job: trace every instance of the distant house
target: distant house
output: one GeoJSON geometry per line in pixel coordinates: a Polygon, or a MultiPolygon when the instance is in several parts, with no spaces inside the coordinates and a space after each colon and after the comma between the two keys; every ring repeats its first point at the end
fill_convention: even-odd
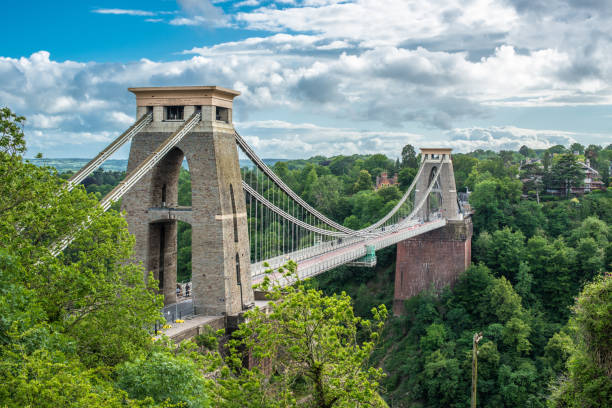
{"type": "Polygon", "coordinates": [[[397,185],[398,185],[398,176],[396,173],[392,178],[388,178],[388,174],[386,172],[382,172],[380,176],[377,176],[375,189],[377,190],[381,188],[386,187],[397,185]]]}
{"type": "Polygon", "coordinates": [[[582,186],[578,187],[572,188],[572,192],[577,193],[583,193],[592,191],[597,190],[605,190],[605,186],[598,171],[591,167],[589,159],[586,159],[584,163],[583,162],[579,162],[585,175],[582,186]]]}
{"type": "MultiPolygon", "coordinates": [[[[606,189],[599,172],[590,165],[590,160],[587,158],[584,162],[578,161],[584,174],[584,178],[581,186],[571,187],[571,193],[576,194],[582,194],[597,190],[604,190],[606,189]]],[[[521,178],[521,180],[526,188],[529,189],[535,184],[543,182],[543,177],[536,172],[533,172],[525,177],[521,178]]],[[[542,161],[539,159],[528,159],[521,163],[520,170],[526,170],[530,168],[536,168],[542,166],[542,161]]],[[[565,194],[563,188],[550,187],[546,191],[548,194],[559,195],[565,194]]]]}
{"type": "MultiPolygon", "coordinates": [[[[578,162],[584,174],[584,178],[581,186],[576,186],[571,188],[571,193],[576,194],[583,194],[598,190],[607,190],[602,180],[600,173],[590,165],[590,160],[586,158],[585,162],[578,162]]],[[[546,192],[556,195],[560,195],[564,194],[564,190],[561,188],[549,188],[546,192]]]]}

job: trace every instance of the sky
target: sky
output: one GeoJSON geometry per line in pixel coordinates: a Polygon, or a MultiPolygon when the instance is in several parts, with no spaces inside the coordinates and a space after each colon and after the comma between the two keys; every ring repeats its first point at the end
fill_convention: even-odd
{"type": "MultiPolygon", "coordinates": [[[[461,152],[483,149],[545,148],[557,144],[611,144],[612,136],[612,0],[240,0],[155,0],[37,1],[4,3],[0,48],[0,104],[27,118],[25,129],[29,158],[40,152],[48,158],[92,158],[135,120],[135,99],[127,87],[152,86],[216,85],[241,91],[234,104],[234,126],[262,158],[304,158],[320,155],[383,153],[396,158],[406,143],[419,147],[446,146],[461,152]]],[[[126,158],[129,150],[123,147],[113,158],[126,158]]]]}

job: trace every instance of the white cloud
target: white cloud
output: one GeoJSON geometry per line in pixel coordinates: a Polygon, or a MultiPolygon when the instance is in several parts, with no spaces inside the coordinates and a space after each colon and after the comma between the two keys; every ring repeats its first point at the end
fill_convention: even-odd
{"type": "Polygon", "coordinates": [[[225,15],[220,7],[216,7],[210,0],[177,0],[177,2],[183,11],[188,17],[179,17],[170,21],[170,24],[177,25],[203,25],[215,27],[221,27],[229,25],[229,18],[225,15]]]}
{"type": "Polygon", "coordinates": [[[134,122],[135,118],[132,116],[126,114],[126,113],[118,111],[112,111],[107,114],[108,121],[120,124],[124,126],[129,126],[134,122]]]}
{"type": "Polygon", "coordinates": [[[202,23],[195,18],[178,17],[171,20],[170,20],[169,24],[173,25],[182,26],[195,26],[200,24],[202,23]]]}
{"type": "Polygon", "coordinates": [[[294,123],[275,120],[236,123],[236,127],[261,157],[277,158],[281,157],[298,158],[321,154],[326,156],[376,153],[381,152],[390,157],[398,157],[404,145],[411,144],[416,147],[451,147],[456,152],[468,152],[476,149],[493,150],[518,150],[523,144],[535,149],[547,148],[557,144],[568,146],[572,143],[587,138],[605,143],[612,135],[578,133],[559,130],[547,130],[529,129],[510,126],[502,126],[458,128],[447,131],[438,136],[399,131],[370,131],[347,128],[324,127],[310,123],[294,123]]]}
{"type": "Polygon", "coordinates": [[[180,13],[117,9],[98,9],[93,12],[151,17],[146,21],[180,25],[237,27],[270,31],[257,37],[193,48],[168,61],[141,60],[122,63],[88,63],[53,60],[45,50],[24,58],[0,58],[0,100],[29,117],[29,137],[36,139],[36,131],[48,135],[56,131],[88,137],[121,131],[132,120],[133,100],[126,87],[146,85],[219,85],[241,90],[234,116],[262,148],[273,149],[278,145],[303,156],[321,146],[321,153],[345,149],[349,152],[378,148],[391,153],[407,140],[448,143],[464,151],[483,146],[495,149],[525,141],[542,146],[554,140],[606,140],[607,135],[551,131],[530,133],[520,128],[487,126],[457,129],[457,123],[485,123],[501,110],[612,104],[612,8],[596,7],[571,0],[552,0],[548,6],[540,1],[506,0],[440,0],[432,3],[414,0],[358,1],[315,0],[274,2],[246,1],[261,8],[228,16],[218,5],[225,1],[179,0],[180,13]],[[296,122],[268,121],[279,111],[291,117],[296,122]],[[315,137],[316,132],[337,142],[337,146],[315,137]],[[327,128],[311,123],[314,116],[331,126],[327,128]],[[403,128],[423,130],[427,138],[417,132],[403,132],[403,128]],[[380,133],[352,128],[381,129],[380,133]],[[439,138],[430,138],[437,128],[439,138]]]}
{"type": "Polygon", "coordinates": [[[243,7],[254,7],[259,5],[261,1],[257,0],[245,0],[234,4],[233,6],[236,8],[243,7]]]}
{"type": "Polygon", "coordinates": [[[488,127],[457,128],[446,132],[450,144],[459,151],[471,151],[475,149],[504,150],[517,150],[524,145],[534,149],[544,149],[559,144],[567,146],[577,141],[578,138],[584,139],[585,134],[578,133],[559,130],[541,130],[520,128],[512,126],[492,126],[488,127]]]}
{"type": "Polygon", "coordinates": [[[93,13],[102,14],[122,15],[143,16],[154,16],[155,14],[154,12],[142,10],[126,9],[121,9],[113,8],[111,9],[96,9],[92,10],[93,13]]]}
{"type": "Polygon", "coordinates": [[[56,128],[63,122],[68,119],[66,116],[56,115],[35,114],[28,117],[28,124],[30,124],[36,128],[41,129],[51,129],[56,128]]]}
{"type": "Polygon", "coordinates": [[[482,35],[507,31],[516,23],[517,15],[514,9],[500,1],[478,0],[467,2],[456,0],[446,0],[434,2],[426,2],[415,0],[388,0],[383,3],[376,0],[360,0],[352,2],[316,1],[306,3],[311,7],[292,7],[279,9],[274,7],[261,8],[251,12],[238,14],[235,19],[251,29],[277,31],[315,32],[334,39],[349,38],[359,40],[363,46],[397,45],[407,40],[434,38],[441,35],[482,35]]]}

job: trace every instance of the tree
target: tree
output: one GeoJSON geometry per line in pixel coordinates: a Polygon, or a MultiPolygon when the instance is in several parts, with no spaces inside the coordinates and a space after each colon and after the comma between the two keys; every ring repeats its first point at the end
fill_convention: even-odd
{"type": "Polygon", "coordinates": [[[330,170],[331,170],[332,174],[339,176],[347,174],[350,170],[350,168],[354,165],[356,158],[355,156],[335,156],[332,160],[329,166],[330,170]]]}
{"type": "Polygon", "coordinates": [[[570,324],[574,338],[574,342],[567,365],[567,378],[562,380],[553,391],[549,406],[556,408],[569,407],[580,407],[591,408],[609,406],[612,399],[612,347],[610,341],[610,334],[612,330],[612,277],[608,275],[596,280],[586,286],[580,295],[573,309],[573,314],[570,324]]]}
{"type": "Polygon", "coordinates": [[[34,407],[40,408],[79,407],[106,408],[135,407],[140,405],[128,399],[125,393],[115,388],[112,383],[101,380],[94,372],[87,370],[74,358],[69,358],[57,351],[53,352],[43,349],[39,349],[29,353],[9,345],[3,349],[2,360],[0,367],[0,404],[4,407],[11,408],[34,407]]]}
{"type": "Polygon", "coordinates": [[[478,259],[484,261],[488,268],[514,282],[519,269],[519,265],[525,254],[524,237],[521,231],[513,232],[510,228],[506,227],[491,234],[485,233],[480,235],[475,245],[478,252],[478,259]]]}
{"type": "Polygon", "coordinates": [[[506,166],[512,163],[514,152],[512,151],[505,150],[501,150],[499,153],[499,155],[502,161],[506,166]]]}
{"type": "Polygon", "coordinates": [[[512,204],[518,203],[521,195],[522,186],[520,181],[506,177],[499,179],[487,175],[475,185],[474,190],[470,196],[470,203],[478,215],[474,220],[474,226],[477,231],[494,231],[498,229],[500,225],[507,225],[510,220],[510,214],[512,210],[512,204]]]}
{"type": "Polygon", "coordinates": [[[179,174],[178,189],[178,205],[183,206],[192,206],[192,196],[191,181],[190,172],[182,167],[179,174]]]}
{"type": "Polygon", "coordinates": [[[584,153],[586,158],[592,160],[596,160],[598,157],[599,152],[602,150],[600,146],[592,144],[591,144],[585,149],[584,153]]]}
{"type": "Polygon", "coordinates": [[[24,153],[26,149],[25,144],[25,137],[23,131],[23,127],[25,123],[25,117],[17,115],[11,111],[7,106],[0,109],[0,151],[13,156],[24,153]]]}
{"type": "Polygon", "coordinates": [[[384,203],[389,203],[387,202],[395,201],[400,199],[402,195],[399,189],[395,186],[386,186],[388,187],[383,187],[379,189],[376,193],[378,195],[382,198],[384,203]]]}
{"type": "Polygon", "coordinates": [[[555,145],[547,149],[548,153],[549,151],[551,155],[563,154],[567,153],[567,149],[562,145],[555,145]]]}
{"type": "Polygon", "coordinates": [[[311,187],[311,196],[313,203],[317,209],[328,216],[336,218],[343,187],[342,182],[336,177],[332,175],[326,175],[315,180],[311,187]]]}
{"type": "MultiPolygon", "coordinates": [[[[5,364],[0,367],[0,406],[117,406],[118,397],[108,395],[112,387],[102,373],[111,367],[137,357],[151,346],[149,329],[158,319],[163,300],[155,291],[156,281],[151,277],[145,282],[143,268],[128,261],[132,254],[133,239],[127,231],[125,220],[112,210],[103,213],[94,194],[89,194],[80,186],[68,192],[55,172],[23,161],[20,153],[26,150],[20,126],[7,126],[0,152],[0,283],[0,337],[3,345],[0,349],[0,357],[5,364]],[[50,247],[60,239],[73,234],[75,238],[71,245],[57,257],[50,254],[50,247]],[[22,400],[17,390],[23,391],[22,400]]],[[[9,111],[8,116],[17,119],[9,111]]]]}
{"type": "Polygon", "coordinates": [[[370,173],[366,170],[362,170],[359,172],[359,176],[356,182],[354,183],[353,188],[353,192],[357,193],[357,192],[365,190],[371,190],[373,185],[372,180],[370,173]]]}
{"type": "Polygon", "coordinates": [[[587,282],[591,280],[600,273],[606,270],[607,265],[606,260],[606,252],[610,250],[610,241],[612,241],[612,231],[608,225],[603,221],[595,217],[587,217],[579,226],[571,231],[568,240],[568,244],[576,249],[580,255],[577,260],[578,262],[582,281],[587,282]]]}
{"type": "Polygon", "coordinates": [[[585,147],[579,143],[573,143],[570,147],[570,152],[575,152],[578,154],[583,154],[585,150],[585,147]]]}
{"type": "Polygon", "coordinates": [[[395,165],[394,161],[390,160],[383,154],[375,154],[370,156],[364,161],[363,166],[365,170],[372,174],[376,176],[380,175],[381,172],[385,171],[389,172],[394,170],[395,165]]]}
{"type": "Polygon", "coordinates": [[[418,168],[418,163],[415,150],[413,146],[408,144],[403,147],[401,154],[402,160],[401,164],[403,168],[414,168],[414,169],[418,168]]]}
{"type": "Polygon", "coordinates": [[[526,259],[533,275],[533,281],[532,290],[534,295],[541,300],[544,310],[552,321],[564,321],[568,316],[571,303],[578,290],[579,281],[573,272],[573,265],[575,265],[576,253],[574,249],[568,247],[560,237],[553,241],[549,241],[546,237],[535,235],[527,241],[526,250],[526,259]]]}
{"type": "Polygon", "coordinates": [[[413,168],[409,167],[405,167],[400,170],[398,176],[398,181],[401,189],[404,191],[408,188],[413,181],[415,176],[416,176],[417,170],[413,168]]]}
{"type": "Polygon", "coordinates": [[[478,163],[478,159],[477,159],[466,154],[454,154],[452,158],[453,166],[456,181],[457,191],[465,191],[467,185],[467,181],[468,177],[474,168],[478,163]]]}
{"type": "Polygon", "coordinates": [[[534,150],[525,145],[524,145],[519,149],[519,153],[525,157],[528,158],[535,157],[536,154],[534,150]]]}
{"type": "Polygon", "coordinates": [[[560,156],[559,160],[554,163],[551,170],[552,174],[552,179],[555,184],[564,190],[567,198],[572,187],[581,186],[584,175],[582,169],[575,156],[571,152],[560,156]]]}
{"type": "MultiPolygon", "coordinates": [[[[245,313],[245,321],[235,333],[231,346],[230,366],[242,375],[236,379],[240,388],[250,388],[247,384],[257,377],[259,370],[249,371],[240,367],[244,354],[239,350],[250,350],[251,357],[267,365],[273,376],[263,385],[257,380],[254,386],[266,388],[261,391],[261,401],[258,406],[268,406],[269,402],[281,402],[285,406],[340,407],[385,406],[377,393],[378,382],[382,376],[382,369],[368,368],[367,362],[381,334],[387,313],[384,305],[372,309],[373,321],[354,316],[350,297],[344,293],[327,297],[320,291],[309,287],[307,282],[297,280],[295,285],[283,288],[275,284],[267,275],[260,289],[269,293],[268,312],[255,308],[245,313]],[[366,340],[362,342],[358,340],[358,330],[363,330],[366,340]],[[296,401],[298,395],[306,396],[296,401]]],[[[275,273],[288,278],[296,278],[296,263],[290,262],[275,273]]],[[[237,386],[235,382],[225,384],[225,390],[237,386]]],[[[223,405],[226,398],[218,402],[223,405]]]]}
{"type": "Polygon", "coordinates": [[[478,216],[474,221],[474,226],[477,231],[495,231],[503,221],[504,216],[497,199],[496,193],[498,184],[494,179],[489,179],[481,182],[476,185],[469,199],[470,203],[474,209],[478,216]]]}
{"type": "Polygon", "coordinates": [[[361,229],[361,225],[357,216],[353,214],[345,218],[343,225],[348,228],[355,230],[361,229]]]}
{"type": "Polygon", "coordinates": [[[117,367],[116,372],[118,387],[126,391],[130,398],[138,400],[151,400],[156,403],[168,403],[189,408],[205,408],[211,406],[205,388],[205,379],[199,371],[200,367],[192,360],[183,355],[175,356],[171,354],[166,350],[154,352],[147,356],[123,364],[117,367]]]}
{"type": "Polygon", "coordinates": [[[548,150],[544,152],[542,163],[543,161],[543,168],[545,173],[548,173],[551,163],[552,157],[552,155],[548,150]]]}
{"type": "Polygon", "coordinates": [[[524,235],[528,238],[534,235],[537,231],[546,229],[546,223],[547,221],[542,209],[542,205],[536,203],[538,202],[522,200],[515,207],[514,221],[513,223],[517,230],[522,231],[524,235]]]}
{"type": "Polygon", "coordinates": [[[313,186],[317,183],[318,177],[315,167],[311,167],[307,174],[303,184],[303,189],[302,193],[308,200],[312,201],[313,186]]]}
{"type": "Polygon", "coordinates": [[[533,299],[531,289],[533,281],[533,276],[530,272],[530,268],[526,262],[520,262],[519,269],[516,278],[516,284],[514,285],[514,289],[521,298],[523,302],[523,305],[528,306],[533,299]]]}

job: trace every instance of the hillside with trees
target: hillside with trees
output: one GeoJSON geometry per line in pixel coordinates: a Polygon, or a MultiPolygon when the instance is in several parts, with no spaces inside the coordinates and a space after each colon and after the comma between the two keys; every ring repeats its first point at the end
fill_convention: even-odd
{"type": "MultiPolygon", "coordinates": [[[[282,292],[270,282],[263,282],[276,302],[268,315],[255,309],[233,337],[206,333],[176,348],[152,332],[162,303],[152,276],[145,280],[142,268],[128,262],[134,242],[117,210],[101,213],[95,202],[123,176],[99,170],[70,194],[61,188],[62,179],[50,168],[41,168],[24,161],[23,119],[4,108],[0,118],[0,216],[0,405],[10,407],[104,406],[163,407],[246,407],[310,406],[314,407],[385,406],[402,407],[468,407],[470,402],[471,352],[473,333],[483,333],[479,352],[478,407],[604,407],[612,405],[611,339],[612,325],[612,194],[608,191],[577,192],[585,180],[575,172],[584,155],[607,185],[611,147],[556,147],[543,151],[496,152],[484,151],[453,155],[458,190],[469,189],[475,229],[473,263],[453,287],[438,293],[427,291],[407,301],[402,317],[386,317],[393,296],[394,248],[379,251],[377,268],[341,267],[282,292]],[[61,256],[52,258],[47,248],[89,219],[92,223],[61,256]],[[251,357],[268,369],[245,369],[242,362],[251,357]]],[[[351,228],[364,227],[386,213],[414,178],[419,160],[413,148],[407,145],[398,161],[382,155],[322,157],[276,163],[273,170],[301,196],[331,217],[351,228]],[[398,174],[398,184],[374,189],[381,173],[398,174]]],[[[189,176],[182,172],[179,203],[189,205],[189,176]]],[[[180,251],[189,252],[190,234],[185,227],[179,237],[180,251]]],[[[296,266],[290,262],[284,272],[293,274],[296,266]]]]}
{"type": "MultiPolygon", "coordinates": [[[[377,307],[371,320],[353,315],[350,297],[344,295],[327,296],[304,281],[283,292],[273,282],[265,281],[263,285],[274,301],[268,313],[255,309],[248,312],[247,322],[231,336],[207,332],[177,347],[154,329],[156,323],[164,323],[160,311],[163,303],[152,274],[145,276],[143,268],[130,262],[133,244],[124,219],[113,209],[103,213],[97,203],[101,191],[87,193],[83,185],[69,191],[63,187],[64,179],[51,168],[41,168],[24,160],[22,154],[26,150],[23,129],[25,119],[4,108],[0,112],[0,290],[0,403],[4,407],[206,407],[351,406],[386,406],[378,393],[382,370],[369,367],[368,360],[381,334],[386,316],[385,305],[377,307]],[[278,370],[269,373],[259,369],[260,365],[248,370],[242,363],[250,358],[273,361],[278,370]],[[57,257],[49,251],[59,239],[76,233],[73,243],[57,257]]],[[[98,172],[88,187],[95,186],[95,177],[103,185],[116,176],[98,172]]],[[[296,265],[290,262],[285,273],[294,273],[296,265]]]]}

